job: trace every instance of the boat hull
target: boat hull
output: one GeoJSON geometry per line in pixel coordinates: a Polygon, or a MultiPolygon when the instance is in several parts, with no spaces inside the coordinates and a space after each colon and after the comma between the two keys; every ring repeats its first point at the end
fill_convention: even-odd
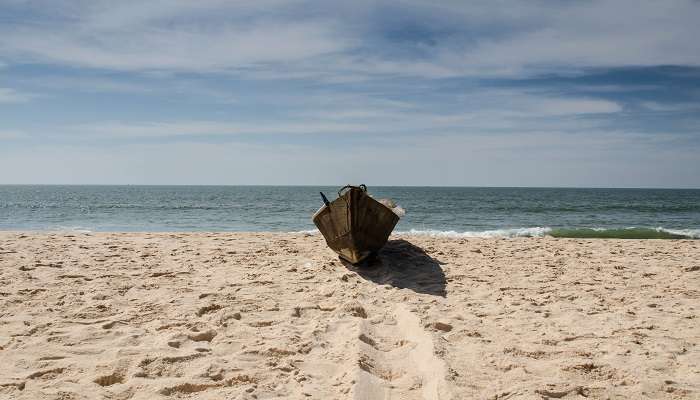
{"type": "Polygon", "coordinates": [[[361,262],[370,256],[377,253],[386,243],[399,218],[393,211],[368,195],[365,190],[357,187],[350,187],[350,189],[340,194],[338,198],[321,208],[313,217],[313,221],[326,240],[327,245],[342,258],[354,264],[361,262]]]}

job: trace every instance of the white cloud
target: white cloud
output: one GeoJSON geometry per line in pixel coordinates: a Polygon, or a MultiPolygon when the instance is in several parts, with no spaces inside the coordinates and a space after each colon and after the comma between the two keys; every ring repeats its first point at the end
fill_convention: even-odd
{"type": "Polygon", "coordinates": [[[561,99],[542,99],[533,103],[529,108],[536,115],[544,117],[549,116],[575,115],[586,114],[596,114],[615,113],[621,111],[622,107],[618,103],[608,100],[590,99],[565,98],[561,99]]]}
{"type": "Polygon", "coordinates": [[[153,91],[153,87],[130,82],[114,78],[95,77],[87,76],[71,76],[48,75],[44,76],[33,76],[30,78],[22,77],[14,78],[13,81],[25,85],[31,85],[41,87],[42,89],[65,90],[72,90],[80,92],[95,93],[105,92],[116,93],[145,93],[153,91]]]}
{"type": "Polygon", "coordinates": [[[121,122],[108,122],[78,125],[64,128],[64,132],[80,135],[90,135],[94,138],[147,138],[189,136],[231,136],[251,134],[255,135],[274,134],[284,134],[291,135],[324,133],[331,134],[336,133],[371,132],[372,128],[364,124],[324,122],[311,121],[307,122],[277,122],[239,123],[215,121],[166,121],[162,122],[129,123],[121,122]]]}
{"type": "Polygon", "coordinates": [[[169,22],[207,18],[234,17],[240,20],[252,19],[261,14],[270,14],[270,10],[277,10],[300,6],[301,0],[238,0],[234,1],[226,0],[204,0],[200,1],[180,0],[153,0],[148,2],[128,0],[118,2],[99,0],[94,0],[81,7],[81,19],[84,23],[85,28],[100,30],[121,30],[131,28],[139,28],[165,21],[169,22]]]}
{"type": "Polygon", "coordinates": [[[0,28],[0,53],[16,59],[76,66],[125,70],[146,70],[207,71],[234,68],[247,68],[260,63],[274,63],[291,62],[343,50],[349,44],[336,32],[332,21],[269,17],[265,7],[279,5],[281,1],[241,2],[208,1],[196,2],[185,1],[127,2],[98,2],[93,3],[61,2],[50,4],[44,12],[54,13],[64,18],[52,18],[50,22],[6,24],[0,28]]]}
{"type": "Polygon", "coordinates": [[[376,33],[383,26],[366,26],[383,23],[374,5],[360,1],[337,9],[320,3],[295,1],[177,1],[146,2],[78,2],[62,1],[43,5],[42,12],[60,16],[37,23],[13,23],[0,26],[0,56],[11,59],[121,70],[154,70],[195,71],[228,70],[263,78],[313,78],[333,82],[368,79],[375,76],[412,76],[429,77],[515,75],[528,70],[545,71],[554,68],[604,67],[638,65],[700,65],[700,53],[694,38],[700,36],[700,5],[694,0],[681,0],[670,3],[647,0],[525,3],[464,2],[402,2],[403,11],[419,13],[428,28],[442,29],[442,19],[449,19],[451,30],[469,29],[469,33],[457,32],[436,38],[434,43],[421,47],[422,56],[396,57],[391,43],[382,42],[376,33]],[[314,8],[314,13],[302,12],[314,8]]]}
{"type": "Polygon", "coordinates": [[[685,102],[677,103],[663,103],[652,101],[646,101],[641,104],[642,106],[651,111],[658,112],[684,112],[691,111],[700,110],[700,103],[685,102]]]}
{"type": "Polygon", "coordinates": [[[584,98],[561,97],[542,93],[500,89],[475,89],[455,100],[452,109],[426,108],[419,102],[381,100],[368,95],[323,93],[312,96],[294,96],[278,99],[281,103],[268,107],[287,109],[287,115],[238,121],[205,119],[195,120],[174,119],[166,120],[114,120],[53,127],[52,132],[72,139],[85,138],[96,140],[112,138],[128,139],[139,138],[183,138],[192,141],[208,141],[213,136],[223,137],[273,135],[293,136],[318,134],[331,136],[362,135],[378,140],[380,136],[465,134],[525,132],[576,132],[598,128],[599,121],[573,117],[583,117],[593,114],[609,114],[621,111],[621,106],[614,101],[584,98]]]}
{"type": "MultiPolygon", "coordinates": [[[[681,0],[670,4],[654,1],[597,1],[584,2],[505,3],[491,2],[453,2],[426,7],[423,11],[427,13],[439,11],[459,22],[458,26],[476,30],[464,36],[437,38],[433,45],[421,47],[422,57],[394,57],[391,50],[373,48],[372,37],[360,44],[364,50],[360,55],[343,53],[304,64],[296,63],[281,70],[257,71],[258,76],[284,77],[297,76],[304,72],[318,79],[332,81],[337,76],[349,76],[354,80],[368,80],[378,76],[441,78],[465,76],[474,77],[511,77],[543,73],[568,73],[590,67],[605,67],[679,65],[700,66],[700,52],[693,37],[700,37],[700,3],[692,0],[681,0]]],[[[427,2],[408,2],[414,5],[427,2]]]]}
{"type": "Polygon", "coordinates": [[[284,62],[297,60],[343,49],[343,43],[333,38],[333,33],[328,25],[314,23],[292,24],[265,24],[241,28],[229,27],[201,30],[147,29],[131,32],[96,34],[91,32],[55,34],[47,31],[18,30],[14,39],[0,44],[7,51],[26,55],[39,61],[89,67],[131,70],[150,69],[196,70],[201,71],[251,66],[257,63],[284,62]]]}
{"type": "Polygon", "coordinates": [[[453,11],[462,12],[467,20],[477,24],[480,19],[493,20],[506,34],[482,37],[458,55],[450,48],[442,49],[443,63],[457,70],[487,73],[489,69],[509,71],[527,68],[560,68],[564,66],[609,67],[614,66],[667,65],[700,65],[700,53],[694,38],[700,36],[700,24],[696,23],[700,15],[700,5],[697,1],[685,0],[668,3],[648,0],[620,1],[597,0],[588,2],[530,3],[507,7],[498,7],[491,3],[481,7],[466,3],[454,6],[453,11]],[[503,8],[511,10],[510,14],[499,15],[503,8]],[[506,31],[512,27],[517,27],[509,35],[506,31]],[[526,28],[517,29],[520,24],[526,28]]]}
{"type": "Polygon", "coordinates": [[[507,116],[552,117],[570,115],[599,114],[620,112],[623,108],[615,101],[582,97],[565,97],[532,91],[527,91],[511,89],[482,89],[470,91],[463,97],[463,101],[468,105],[470,109],[479,111],[488,110],[507,116]]]}

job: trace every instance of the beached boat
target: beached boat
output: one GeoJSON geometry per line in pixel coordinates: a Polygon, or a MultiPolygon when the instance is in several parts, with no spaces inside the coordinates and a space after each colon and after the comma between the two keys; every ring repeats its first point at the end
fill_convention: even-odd
{"type": "Polygon", "coordinates": [[[321,195],[325,204],[313,215],[312,220],[324,237],[328,246],[342,258],[354,264],[358,263],[377,253],[386,243],[392,231],[399,220],[399,215],[386,205],[368,195],[366,185],[354,186],[348,185],[339,190],[337,200],[329,202],[322,192],[321,195]]]}

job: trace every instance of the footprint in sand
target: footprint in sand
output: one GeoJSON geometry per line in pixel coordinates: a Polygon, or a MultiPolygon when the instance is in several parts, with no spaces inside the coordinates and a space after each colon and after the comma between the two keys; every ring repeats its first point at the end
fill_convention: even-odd
{"type": "Polygon", "coordinates": [[[200,392],[208,389],[220,386],[222,385],[218,383],[206,384],[183,383],[178,385],[164,388],[159,391],[159,393],[165,396],[168,396],[180,394],[188,394],[200,392]]]}
{"type": "Polygon", "coordinates": [[[113,385],[119,383],[123,383],[125,379],[124,375],[117,372],[107,375],[99,376],[92,381],[97,384],[104,387],[113,385]]]}
{"type": "Polygon", "coordinates": [[[197,316],[201,317],[206,314],[219,310],[223,308],[221,305],[215,304],[211,304],[206,306],[199,308],[197,312],[196,313],[197,316]]]}
{"type": "Polygon", "coordinates": [[[43,370],[35,372],[25,378],[31,380],[36,379],[41,379],[43,380],[54,379],[65,371],[65,368],[52,368],[54,369],[43,370]]]}
{"type": "Polygon", "coordinates": [[[211,342],[213,339],[217,334],[217,332],[213,330],[208,330],[206,331],[197,333],[189,335],[188,336],[189,339],[195,342],[199,342],[203,341],[207,342],[211,342]]]}
{"type": "Polygon", "coordinates": [[[3,394],[10,394],[15,391],[21,391],[25,390],[26,382],[21,381],[23,382],[18,382],[0,383],[0,395],[3,394]]]}
{"type": "Polygon", "coordinates": [[[136,377],[146,378],[169,377],[179,377],[184,374],[184,370],[187,366],[188,362],[206,356],[201,353],[194,353],[180,356],[163,357],[147,358],[142,360],[138,365],[138,369],[134,375],[136,377]]]}
{"type": "Polygon", "coordinates": [[[235,321],[241,320],[242,316],[240,312],[236,312],[232,313],[224,313],[221,317],[218,322],[218,325],[224,327],[228,327],[230,319],[231,320],[237,320],[235,321]]]}
{"type": "Polygon", "coordinates": [[[364,307],[359,303],[355,301],[344,304],[342,308],[343,311],[352,316],[361,318],[366,319],[367,317],[367,313],[364,307]]]}
{"type": "MultiPolygon", "coordinates": [[[[359,369],[353,388],[354,398],[372,398],[387,399],[391,398],[422,399],[430,399],[447,398],[445,378],[446,367],[443,361],[435,356],[432,335],[422,328],[418,317],[400,305],[395,311],[393,318],[386,319],[377,324],[361,323],[360,328],[357,364],[359,369]]],[[[440,325],[441,331],[447,328],[440,325]]]]}
{"type": "Polygon", "coordinates": [[[159,391],[160,394],[166,396],[175,396],[186,395],[205,391],[212,388],[223,387],[229,387],[245,385],[252,385],[245,392],[251,393],[257,388],[258,380],[247,375],[239,375],[219,382],[207,383],[199,383],[185,382],[177,385],[165,387],[159,391]]]}
{"type": "Polygon", "coordinates": [[[434,322],[433,322],[426,325],[426,328],[428,328],[435,331],[450,332],[453,328],[450,324],[438,321],[434,322]]]}
{"type": "Polygon", "coordinates": [[[179,349],[182,348],[190,348],[198,352],[208,352],[212,350],[209,347],[209,343],[217,336],[217,332],[214,329],[201,332],[194,332],[186,334],[179,334],[170,338],[167,343],[170,347],[179,349]]]}

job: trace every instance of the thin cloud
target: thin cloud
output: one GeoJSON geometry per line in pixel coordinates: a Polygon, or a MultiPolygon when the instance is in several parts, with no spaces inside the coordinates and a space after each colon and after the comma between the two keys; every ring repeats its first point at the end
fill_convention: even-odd
{"type": "Polygon", "coordinates": [[[4,88],[0,87],[0,103],[24,103],[29,101],[36,96],[35,95],[27,93],[20,92],[14,89],[10,88],[4,88]]]}
{"type": "Polygon", "coordinates": [[[306,123],[301,122],[295,123],[284,122],[272,123],[237,123],[214,121],[168,121],[166,122],[130,123],[118,122],[112,122],[78,125],[65,128],[64,131],[83,136],[88,135],[94,138],[134,138],[196,136],[224,136],[276,134],[297,135],[301,134],[370,132],[372,128],[363,124],[341,123],[318,123],[314,122],[306,123]]]}
{"type": "Polygon", "coordinates": [[[448,2],[438,5],[422,2],[409,2],[383,10],[378,6],[361,2],[335,8],[319,2],[279,1],[231,3],[211,0],[199,2],[100,2],[83,4],[60,2],[44,5],[43,15],[55,14],[59,17],[5,24],[0,30],[0,55],[12,61],[33,61],[83,67],[123,70],[157,70],[192,71],[233,70],[259,77],[340,80],[349,75],[356,80],[384,76],[412,76],[430,78],[465,76],[513,76],[524,73],[558,70],[562,65],[574,68],[669,64],[682,65],[700,65],[700,53],[693,38],[700,36],[700,4],[690,0],[682,0],[669,4],[653,1],[619,1],[569,2],[520,5],[509,3],[507,7],[494,6],[492,2],[448,2]],[[418,41],[412,37],[419,34],[427,36],[418,41]],[[380,11],[397,14],[383,17],[380,11]],[[299,10],[316,10],[312,13],[303,13],[299,10]]]}
{"type": "MultiPolygon", "coordinates": [[[[300,135],[321,135],[329,138],[347,135],[359,135],[373,139],[374,135],[398,137],[403,135],[446,134],[454,133],[469,134],[486,132],[499,133],[540,131],[580,131],[596,126],[580,119],[570,120],[565,118],[618,112],[622,109],[617,103],[605,100],[567,98],[529,94],[503,90],[483,90],[471,93],[469,101],[479,101],[469,111],[457,110],[452,112],[421,110],[416,103],[415,107],[397,106],[391,103],[375,103],[375,107],[347,107],[347,97],[326,98],[324,111],[318,110],[314,105],[280,119],[270,119],[251,122],[239,121],[191,120],[151,121],[106,121],[55,128],[55,131],[69,138],[113,139],[156,138],[167,139],[187,137],[190,141],[209,141],[213,137],[232,137],[244,135],[262,138],[267,135],[277,135],[288,136],[291,141],[300,135]]],[[[350,97],[361,103],[357,97],[350,97]]],[[[365,103],[373,103],[369,99],[365,103]]]]}
{"type": "Polygon", "coordinates": [[[654,112],[679,112],[700,111],[700,102],[696,102],[692,103],[691,102],[671,103],[661,103],[653,101],[647,101],[640,104],[647,109],[654,112]]]}
{"type": "Polygon", "coordinates": [[[216,29],[199,30],[148,29],[130,32],[96,34],[88,31],[84,33],[39,31],[22,28],[14,32],[12,40],[3,40],[0,46],[7,52],[36,61],[83,67],[129,70],[168,69],[186,71],[208,71],[254,65],[258,63],[287,62],[341,50],[343,46],[342,40],[336,40],[330,27],[324,23],[283,24],[271,23],[242,28],[227,26],[216,29]]]}

